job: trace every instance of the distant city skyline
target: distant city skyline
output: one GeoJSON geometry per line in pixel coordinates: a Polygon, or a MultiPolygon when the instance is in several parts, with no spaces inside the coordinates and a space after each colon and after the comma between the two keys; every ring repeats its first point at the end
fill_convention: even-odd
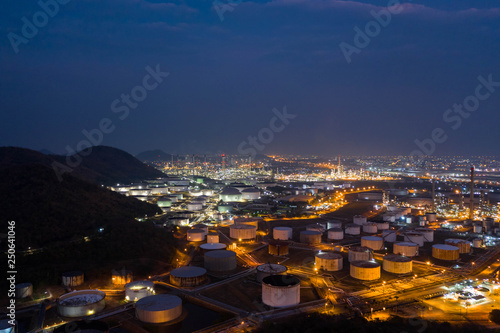
{"type": "Polygon", "coordinates": [[[238,146],[252,136],[264,143],[261,154],[376,155],[408,155],[418,149],[437,155],[496,155],[500,133],[497,129],[500,118],[500,44],[496,43],[500,29],[500,6],[490,1],[389,1],[385,0],[343,1],[272,0],[268,1],[225,1],[223,6],[213,1],[64,1],[49,0],[40,2],[8,0],[4,4],[1,23],[0,105],[2,112],[0,127],[0,146],[17,146],[63,154],[89,138],[82,132],[99,129],[103,137],[97,143],[122,149],[134,155],[147,150],[159,149],[173,154],[192,154],[239,153],[238,146]],[[285,108],[296,117],[283,127],[271,127],[274,111],[285,108]]]}

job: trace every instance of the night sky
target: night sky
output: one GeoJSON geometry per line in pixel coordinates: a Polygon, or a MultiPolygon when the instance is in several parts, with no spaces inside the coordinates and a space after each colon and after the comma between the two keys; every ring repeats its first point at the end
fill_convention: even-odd
{"type": "Polygon", "coordinates": [[[405,1],[391,8],[395,12],[381,24],[376,21],[372,13],[388,13],[388,1],[289,0],[251,1],[229,0],[211,1],[82,0],[59,0],[58,10],[52,5],[53,17],[38,13],[43,9],[37,1],[2,0],[0,27],[1,41],[0,94],[0,146],[18,146],[64,153],[67,147],[74,149],[85,137],[82,131],[97,129],[104,118],[107,131],[99,143],[120,148],[134,154],[154,148],[174,153],[236,153],[241,142],[267,128],[275,115],[273,108],[296,116],[264,145],[263,153],[368,155],[397,154],[407,155],[418,147],[414,141],[430,138],[434,129],[441,128],[448,138],[436,144],[433,153],[437,155],[497,154],[500,137],[500,83],[480,88],[482,99],[475,106],[478,76],[500,82],[500,2],[491,0],[449,1],[421,0],[405,1]],[[446,111],[467,99],[476,111],[467,113],[467,118],[446,111]],[[364,34],[366,26],[372,28],[368,43],[355,42],[356,28],[364,34]],[[127,105],[120,97],[134,91],[141,101],[127,105]],[[33,23],[34,17],[40,26],[36,35],[23,25],[33,23]],[[340,45],[348,45],[351,51],[348,63],[340,45]],[[148,73],[158,68],[162,72],[157,81],[148,73]]]}

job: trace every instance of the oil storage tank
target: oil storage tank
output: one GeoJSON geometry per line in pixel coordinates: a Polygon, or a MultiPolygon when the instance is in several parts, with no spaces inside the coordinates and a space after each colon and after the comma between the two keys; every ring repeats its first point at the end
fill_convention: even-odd
{"type": "Polygon", "coordinates": [[[187,231],[187,240],[193,242],[197,242],[204,241],[205,239],[205,232],[203,229],[199,229],[195,228],[187,231]]]}
{"type": "Polygon", "coordinates": [[[209,232],[207,235],[207,243],[218,243],[219,241],[219,234],[216,232],[209,232]]]}
{"type": "Polygon", "coordinates": [[[388,230],[390,226],[388,222],[379,222],[378,224],[377,222],[377,227],[378,231],[388,230]]]}
{"type": "Polygon", "coordinates": [[[152,281],[147,280],[137,281],[131,282],[125,285],[125,299],[129,301],[137,301],[142,298],[155,294],[154,285],[152,281]]]}
{"type": "Polygon", "coordinates": [[[257,273],[256,280],[261,283],[263,279],[268,276],[275,275],[279,275],[284,273],[287,271],[287,267],[283,265],[277,264],[268,263],[257,266],[256,271],[257,269],[257,273]]]}
{"type": "Polygon", "coordinates": [[[328,251],[327,252],[319,251],[315,256],[315,268],[322,269],[326,271],[337,271],[342,270],[343,266],[343,258],[340,254],[328,251]]]}
{"type": "Polygon", "coordinates": [[[356,215],[354,216],[353,217],[353,223],[360,226],[366,223],[367,221],[367,217],[365,216],[360,215],[356,215]]]}
{"type": "Polygon", "coordinates": [[[255,226],[256,229],[258,229],[258,223],[264,219],[260,218],[251,218],[253,217],[247,218],[244,217],[234,218],[234,223],[235,225],[239,225],[243,224],[255,226]]]}
{"type": "Polygon", "coordinates": [[[217,250],[222,250],[226,249],[227,245],[223,243],[206,243],[201,245],[200,246],[200,247],[204,253],[205,252],[217,250]]]}
{"type": "Polygon", "coordinates": [[[76,287],[82,285],[84,282],[84,273],[80,271],[70,271],[62,274],[62,284],[67,287],[76,287]]]}
{"type": "Polygon", "coordinates": [[[344,232],[342,228],[330,228],[327,233],[329,241],[330,240],[342,240],[344,237],[344,232]]]}
{"type": "Polygon", "coordinates": [[[437,220],[437,214],[434,212],[429,212],[425,214],[426,217],[428,222],[436,222],[437,220]]]}
{"type": "Polygon", "coordinates": [[[429,228],[418,228],[414,230],[423,235],[423,238],[424,242],[430,242],[430,243],[434,242],[434,230],[429,228]]]}
{"type": "Polygon", "coordinates": [[[204,231],[205,235],[206,236],[207,236],[209,232],[208,231],[208,226],[202,223],[199,223],[192,226],[193,229],[200,229],[204,231]]]}
{"type": "Polygon", "coordinates": [[[182,312],[182,300],[178,296],[165,294],[159,294],[146,297],[140,300],[136,304],[136,316],[141,322],[156,324],[164,323],[175,320],[181,316],[182,312]]]}
{"type": "Polygon", "coordinates": [[[395,242],[393,246],[393,253],[410,257],[417,256],[419,248],[418,244],[410,242],[395,242]]]}
{"type": "Polygon", "coordinates": [[[406,274],[412,272],[412,259],[408,257],[400,255],[394,254],[389,254],[383,257],[383,270],[391,273],[398,274],[406,274]]]}
{"type": "Polygon", "coordinates": [[[483,246],[483,239],[479,238],[475,238],[474,240],[473,238],[473,247],[475,248],[479,248],[483,246]]]}
{"type": "Polygon", "coordinates": [[[386,243],[387,242],[394,243],[397,239],[397,232],[394,230],[383,230],[382,235],[382,237],[386,243]]]}
{"type": "Polygon", "coordinates": [[[68,293],[63,295],[58,299],[57,304],[58,313],[62,316],[67,317],[81,317],[95,314],[103,310],[105,306],[105,293],[98,290],[81,290],[68,293]]]}
{"type": "Polygon", "coordinates": [[[329,220],[327,223],[327,227],[328,229],[335,228],[342,228],[343,223],[341,221],[333,220],[329,220]]]}
{"type": "Polygon", "coordinates": [[[124,285],[133,281],[133,273],[129,270],[124,269],[120,269],[118,270],[112,270],[112,283],[115,285],[124,285]]]}
{"type": "Polygon", "coordinates": [[[364,236],[362,237],[361,238],[361,246],[370,248],[371,249],[376,251],[381,250],[384,248],[384,242],[382,237],[374,236],[364,236]]]}
{"type": "Polygon", "coordinates": [[[432,247],[432,256],[437,259],[444,260],[455,260],[459,259],[459,249],[458,247],[446,244],[434,244],[432,247]]]}
{"type": "Polygon", "coordinates": [[[237,268],[236,253],[232,251],[226,250],[215,250],[213,251],[209,251],[204,254],[204,266],[207,270],[212,271],[229,271],[237,268]]]}
{"type": "Polygon", "coordinates": [[[230,228],[230,237],[234,239],[239,239],[246,240],[255,239],[256,235],[256,231],[257,229],[255,226],[251,225],[244,224],[241,224],[237,225],[231,225],[230,228]]]}
{"type": "Polygon", "coordinates": [[[262,279],[262,299],[263,303],[271,307],[284,307],[300,304],[300,280],[296,277],[292,275],[270,275],[262,279]]]}
{"type": "Polygon", "coordinates": [[[286,241],[274,240],[271,239],[268,246],[269,254],[279,256],[284,256],[289,254],[289,242],[286,241]]]}
{"type": "Polygon", "coordinates": [[[273,230],[273,238],[277,240],[288,240],[292,239],[292,237],[293,229],[289,227],[275,227],[273,230]]]}
{"type": "Polygon", "coordinates": [[[321,243],[321,239],[322,233],[318,231],[309,230],[305,230],[300,232],[300,241],[301,243],[314,244],[321,243]]]}
{"type": "Polygon", "coordinates": [[[360,225],[354,224],[347,224],[345,227],[345,234],[350,235],[359,235],[360,233],[360,229],[361,229],[360,225]]]}
{"type": "Polygon", "coordinates": [[[362,226],[364,234],[365,233],[370,233],[372,234],[377,233],[378,229],[377,227],[377,223],[369,222],[367,222],[362,226]]]}
{"type": "Polygon", "coordinates": [[[170,283],[176,286],[181,287],[193,287],[201,285],[207,281],[207,270],[203,268],[194,266],[186,266],[180,267],[175,269],[171,271],[170,276],[170,283]]]}
{"type": "Polygon", "coordinates": [[[404,235],[404,241],[407,242],[411,242],[416,244],[420,246],[418,247],[423,247],[424,243],[424,238],[423,234],[416,232],[406,232],[404,235]]]}
{"type": "Polygon", "coordinates": [[[33,285],[30,283],[21,283],[15,285],[15,297],[20,299],[23,298],[29,297],[32,295],[33,291],[33,285]]]}
{"type": "Polygon", "coordinates": [[[371,281],[379,279],[381,275],[381,269],[380,264],[373,261],[354,261],[350,263],[350,276],[360,280],[371,281]]]}
{"type": "Polygon", "coordinates": [[[367,247],[359,246],[354,246],[349,248],[348,256],[348,260],[349,262],[358,261],[368,261],[372,259],[373,259],[373,254],[371,249],[367,247]]]}
{"type": "Polygon", "coordinates": [[[459,248],[459,253],[461,254],[470,253],[471,247],[471,243],[468,241],[461,239],[446,239],[445,242],[445,244],[455,246],[459,248]]]}
{"type": "Polygon", "coordinates": [[[319,224],[313,224],[306,226],[306,230],[311,231],[318,231],[322,233],[325,232],[325,227],[323,225],[319,224]]]}

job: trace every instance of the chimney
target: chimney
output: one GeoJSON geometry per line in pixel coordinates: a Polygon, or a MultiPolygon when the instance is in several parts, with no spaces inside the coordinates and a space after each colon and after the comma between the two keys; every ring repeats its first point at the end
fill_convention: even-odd
{"type": "Polygon", "coordinates": [[[470,187],[470,194],[469,213],[469,220],[471,221],[473,220],[474,202],[474,167],[471,167],[470,180],[471,178],[470,187]]]}

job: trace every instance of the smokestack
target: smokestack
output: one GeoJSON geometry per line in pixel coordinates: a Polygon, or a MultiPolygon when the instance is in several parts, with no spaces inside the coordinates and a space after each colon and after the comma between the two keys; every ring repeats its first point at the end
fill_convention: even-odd
{"type": "Polygon", "coordinates": [[[461,190],[459,190],[459,209],[461,212],[464,208],[464,198],[461,190]]]}
{"type": "Polygon", "coordinates": [[[470,187],[470,194],[469,213],[469,220],[472,221],[473,219],[474,201],[474,167],[471,167],[470,180],[471,178],[470,187]]]}
{"type": "Polygon", "coordinates": [[[435,183],[433,179],[431,179],[432,187],[432,212],[435,212],[435,183]]]}

